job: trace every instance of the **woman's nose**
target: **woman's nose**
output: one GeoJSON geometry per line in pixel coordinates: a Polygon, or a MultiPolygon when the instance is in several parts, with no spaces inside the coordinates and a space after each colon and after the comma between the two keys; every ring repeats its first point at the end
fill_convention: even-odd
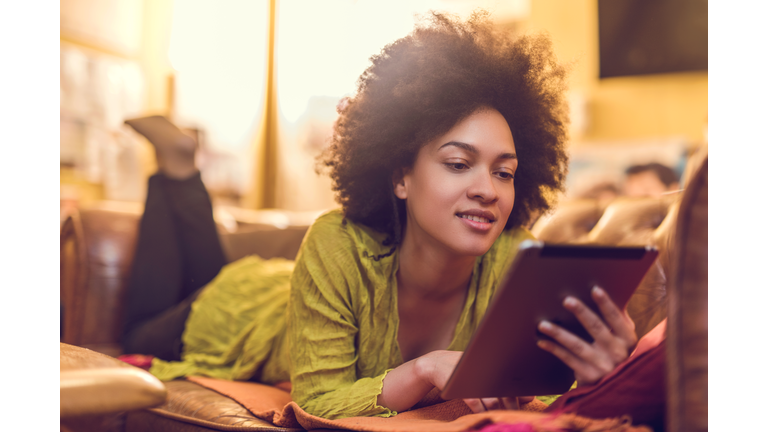
{"type": "Polygon", "coordinates": [[[478,199],[484,202],[495,202],[498,198],[498,193],[494,184],[491,173],[479,173],[475,176],[473,176],[472,182],[467,191],[469,199],[478,199]]]}

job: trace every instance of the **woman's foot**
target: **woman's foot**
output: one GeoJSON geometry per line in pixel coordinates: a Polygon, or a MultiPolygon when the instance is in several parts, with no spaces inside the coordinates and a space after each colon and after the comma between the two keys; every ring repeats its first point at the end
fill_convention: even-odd
{"type": "Polygon", "coordinates": [[[158,170],[170,178],[182,180],[188,178],[198,172],[195,163],[195,154],[198,145],[193,138],[183,132],[166,118],[158,115],[128,120],[124,122],[142,135],[155,147],[158,170]]]}

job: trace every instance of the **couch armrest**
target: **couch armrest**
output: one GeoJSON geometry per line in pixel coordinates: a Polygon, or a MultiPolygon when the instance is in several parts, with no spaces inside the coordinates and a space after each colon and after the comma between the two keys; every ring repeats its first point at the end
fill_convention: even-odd
{"type": "Polygon", "coordinates": [[[83,348],[61,343],[60,348],[60,417],[65,418],[111,414],[160,405],[166,400],[167,391],[162,382],[147,372],[111,357],[83,348]]]}
{"type": "Polygon", "coordinates": [[[667,429],[671,431],[706,431],[708,427],[708,160],[704,159],[699,169],[691,178],[680,206],[675,238],[677,248],[672,260],[672,271],[669,287],[669,317],[667,333],[667,382],[668,388],[667,429]]]}
{"type": "Polygon", "coordinates": [[[60,295],[63,308],[63,335],[61,341],[69,344],[91,348],[112,355],[118,355],[126,283],[134,253],[140,212],[95,208],[71,213],[62,226],[60,241],[60,295]]]}

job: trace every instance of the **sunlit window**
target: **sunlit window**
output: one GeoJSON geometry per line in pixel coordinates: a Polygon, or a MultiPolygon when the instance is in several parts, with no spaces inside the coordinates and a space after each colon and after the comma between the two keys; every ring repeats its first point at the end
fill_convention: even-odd
{"type": "Polygon", "coordinates": [[[201,167],[207,185],[213,189],[231,187],[242,191],[249,186],[253,159],[249,157],[254,135],[259,127],[264,104],[266,73],[269,2],[246,0],[179,0],[174,3],[173,21],[169,51],[169,59],[175,71],[174,119],[179,125],[199,128],[205,132],[204,141],[209,151],[208,167],[201,167]]]}
{"type": "MultiPolygon", "coordinates": [[[[398,0],[384,1],[362,0],[292,0],[276,2],[275,48],[277,115],[277,142],[271,142],[277,155],[276,184],[261,187],[275,187],[278,207],[296,210],[325,208],[334,205],[329,180],[315,175],[314,160],[327,141],[336,116],[335,107],[340,98],[354,93],[357,77],[368,67],[370,58],[388,44],[410,32],[419,15],[431,10],[440,10],[467,16],[478,6],[504,16],[526,13],[528,1],[472,0],[398,0]]],[[[183,126],[194,126],[204,131],[204,142],[215,157],[201,168],[206,185],[213,189],[233,187],[242,192],[253,185],[254,145],[263,114],[267,72],[267,46],[269,27],[269,2],[248,0],[230,1],[198,0],[177,0],[174,5],[169,57],[175,72],[174,120],[183,126]]]]}

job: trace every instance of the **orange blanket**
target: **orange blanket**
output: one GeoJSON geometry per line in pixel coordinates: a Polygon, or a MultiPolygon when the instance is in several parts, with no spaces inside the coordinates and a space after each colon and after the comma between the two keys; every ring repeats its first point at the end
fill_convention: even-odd
{"type": "Polygon", "coordinates": [[[595,431],[650,432],[649,428],[642,426],[632,426],[627,418],[591,419],[571,414],[561,414],[557,415],[541,413],[543,403],[537,400],[526,405],[519,411],[502,410],[473,414],[462,400],[453,400],[404,412],[390,418],[368,417],[353,417],[335,420],[328,420],[308,414],[292,401],[289,393],[279,388],[251,382],[229,381],[203,377],[188,377],[189,380],[228,396],[243,405],[257,417],[280,427],[293,428],[316,429],[320,428],[378,432],[404,432],[408,431],[431,432],[460,432],[472,429],[477,429],[491,423],[522,423],[530,425],[534,431],[582,431],[586,432],[595,431]]]}

